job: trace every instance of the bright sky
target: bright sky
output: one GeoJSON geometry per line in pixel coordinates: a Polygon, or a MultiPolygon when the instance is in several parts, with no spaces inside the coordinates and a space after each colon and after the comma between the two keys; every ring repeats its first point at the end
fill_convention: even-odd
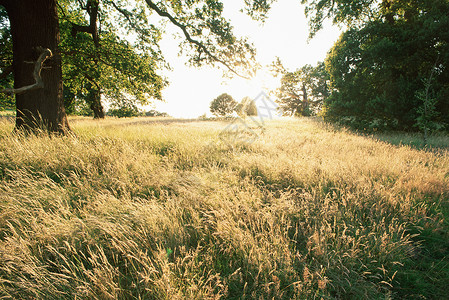
{"type": "MultiPolygon", "coordinates": [[[[288,70],[295,70],[306,64],[314,65],[325,58],[328,51],[341,34],[338,27],[327,24],[312,40],[308,42],[308,28],[307,21],[304,15],[304,9],[299,0],[281,0],[274,4],[269,13],[269,17],[263,25],[250,19],[245,13],[239,12],[243,5],[243,1],[224,1],[225,15],[232,23],[236,36],[248,36],[250,41],[254,43],[257,50],[257,59],[262,66],[270,65],[277,55],[288,70]]],[[[276,88],[279,81],[274,79],[266,72],[259,72],[255,79],[251,80],[236,78],[231,80],[222,78],[222,71],[206,67],[199,69],[186,67],[187,58],[178,56],[178,42],[169,33],[163,40],[161,44],[162,51],[173,70],[165,73],[171,84],[163,92],[165,103],[157,101],[153,104],[158,111],[169,113],[172,117],[194,118],[206,113],[210,117],[209,105],[212,100],[223,93],[228,93],[239,103],[244,96],[254,98],[263,90],[276,88]]],[[[169,23],[166,31],[170,30],[169,23]]]]}

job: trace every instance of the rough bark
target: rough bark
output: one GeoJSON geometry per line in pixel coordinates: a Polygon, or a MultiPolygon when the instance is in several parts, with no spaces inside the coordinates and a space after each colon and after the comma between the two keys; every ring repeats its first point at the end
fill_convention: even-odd
{"type": "Polygon", "coordinates": [[[7,11],[10,20],[13,43],[13,61],[14,83],[15,89],[35,84],[33,73],[34,64],[41,53],[38,52],[39,47],[49,49],[53,52],[53,56],[45,62],[41,72],[43,88],[35,89],[16,95],[16,107],[17,111],[16,122],[16,129],[30,131],[41,129],[51,132],[64,133],[70,131],[64,107],[62,82],[61,59],[58,49],[59,37],[59,30],[56,0],[0,0],[0,5],[4,6],[7,11]]]}

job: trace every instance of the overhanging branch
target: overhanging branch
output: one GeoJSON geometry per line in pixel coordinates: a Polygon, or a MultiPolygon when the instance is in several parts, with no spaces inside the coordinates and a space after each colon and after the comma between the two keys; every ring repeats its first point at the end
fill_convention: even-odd
{"type": "Polygon", "coordinates": [[[215,61],[223,65],[230,71],[240,77],[247,79],[251,79],[247,77],[240,74],[231,67],[228,63],[217,57],[208,50],[206,46],[203,45],[200,41],[193,39],[187,30],[186,26],[177,21],[173,16],[166,12],[162,10],[154,3],[150,0],[145,0],[149,7],[156,12],[159,16],[164,17],[169,19],[171,23],[181,29],[186,39],[191,43],[195,45],[206,54],[215,61]]]}
{"type": "Polygon", "coordinates": [[[132,20],[132,13],[125,9],[120,8],[114,1],[110,1],[109,3],[121,14],[122,14],[127,21],[129,25],[133,30],[141,35],[146,38],[150,38],[152,37],[148,34],[137,25],[136,26],[136,22],[132,20]]]}
{"type": "Polygon", "coordinates": [[[126,18],[130,25],[133,29],[136,29],[136,27],[134,23],[131,19],[131,13],[128,11],[124,9],[122,9],[113,1],[110,2],[114,8],[126,18]]]}
{"type": "Polygon", "coordinates": [[[22,94],[28,91],[44,88],[44,83],[41,77],[41,71],[43,67],[43,63],[49,58],[53,56],[53,55],[50,49],[45,49],[41,47],[38,47],[37,50],[41,53],[38,59],[35,63],[35,65],[33,73],[33,77],[35,81],[35,83],[31,85],[26,86],[16,89],[7,89],[1,90],[2,93],[11,94],[9,95],[18,94],[22,94]]]}

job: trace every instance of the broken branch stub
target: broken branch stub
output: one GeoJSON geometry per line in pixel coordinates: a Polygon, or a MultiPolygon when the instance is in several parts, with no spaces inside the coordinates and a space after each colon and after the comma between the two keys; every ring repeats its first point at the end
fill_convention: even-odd
{"type": "Polygon", "coordinates": [[[34,77],[35,82],[34,84],[15,89],[7,89],[1,90],[2,93],[6,93],[11,95],[16,94],[20,94],[24,93],[28,91],[44,88],[44,83],[41,77],[41,71],[43,68],[43,63],[49,58],[53,56],[52,51],[49,49],[45,49],[41,47],[38,47],[37,50],[41,53],[38,59],[35,63],[33,74],[33,79],[34,77]]]}

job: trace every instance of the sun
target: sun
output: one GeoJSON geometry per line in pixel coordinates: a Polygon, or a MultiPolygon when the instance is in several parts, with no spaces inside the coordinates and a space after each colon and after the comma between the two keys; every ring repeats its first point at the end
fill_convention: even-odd
{"type": "Polygon", "coordinates": [[[251,79],[235,78],[226,84],[230,94],[233,96],[236,101],[240,101],[243,97],[249,97],[253,99],[262,92],[269,94],[269,92],[275,90],[280,86],[280,82],[278,78],[274,77],[268,70],[263,68],[263,69],[258,70],[257,74],[251,79]]]}

